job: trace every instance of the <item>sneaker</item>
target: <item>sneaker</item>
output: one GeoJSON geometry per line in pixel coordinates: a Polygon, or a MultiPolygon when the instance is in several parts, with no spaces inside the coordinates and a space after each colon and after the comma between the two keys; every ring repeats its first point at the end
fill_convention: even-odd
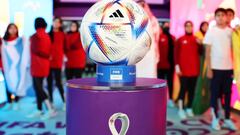
{"type": "Polygon", "coordinates": [[[63,103],[63,105],[62,110],[65,111],[66,111],[66,103],[63,103]]]}
{"type": "Polygon", "coordinates": [[[3,111],[9,111],[13,109],[13,104],[11,103],[7,103],[0,109],[3,111]]]}
{"type": "Polygon", "coordinates": [[[221,130],[220,124],[219,123],[219,119],[213,119],[211,125],[211,126],[213,129],[219,131],[217,130],[221,130]]]}
{"type": "Polygon", "coordinates": [[[174,108],[175,106],[174,102],[172,101],[174,100],[168,100],[167,106],[171,108],[174,108]]]}
{"type": "Polygon", "coordinates": [[[54,110],[51,110],[49,111],[41,117],[41,120],[47,120],[52,118],[56,116],[57,114],[58,113],[54,110]]]}
{"type": "Polygon", "coordinates": [[[186,114],[190,117],[194,117],[193,110],[191,109],[186,109],[186,114]]]}
{"type": "Polygon", "coordinates": [[[36,111],[28,115],[27,114],[27,118],[38,118],[42,117],[44,113],[43,112],[38,110],[39,111],[36,111]]]}
{"type": "Polygon", "coordinates": [[[220,119],[225,119],[224,110],[223,109],[219,109],[218,112],[217,112],[220,119]]]}
{"type": "Polygon", "coordinates": [[[180,110],[179,109],[178,114],[181,120],[183,120],[187,118],[186,114],[184,110],[180,110]]]}
{"type": "Polygon", "coordinates": [[[224,119],[223,127],[226,128],[227,128],[233,131],[236,131],[237,129],[233,121],[229,119],[225,120],[224,119]]]}

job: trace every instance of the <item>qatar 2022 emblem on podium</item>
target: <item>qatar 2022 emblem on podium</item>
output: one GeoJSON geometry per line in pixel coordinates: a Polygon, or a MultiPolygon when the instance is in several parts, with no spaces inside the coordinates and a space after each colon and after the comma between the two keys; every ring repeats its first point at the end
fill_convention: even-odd
{"type": "Polygon", "coordinates": [[[92,6],[87,12],[83,18],[81,26],[81,37],[82,43],[86,53],[90,59],[94,61],[97,65],[97,82],[114,83],[114,82],[123,83],[130,83],[135,82],[136,78],[136,69],[135,64],[142,60],[150,48],[151,44],[150,29],[150,22],[148,16],[142,8],[142,7],[132,0],[101,0],[92,6]]]}

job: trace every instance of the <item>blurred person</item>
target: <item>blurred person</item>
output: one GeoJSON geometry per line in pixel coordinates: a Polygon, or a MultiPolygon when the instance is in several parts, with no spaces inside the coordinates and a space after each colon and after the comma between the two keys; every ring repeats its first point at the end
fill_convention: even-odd
{"type": "Polygon", "coordinates": [[[77,21],[72,21],[70,28],[70,30],[67,34],[66,39],[67,42],[66,47],[66,58],[67,56],[66,69],[65,69],[67,80],[69,80],[75,78],[81,78],[86,64],[86,57],[85,52],[82,46],[80,36],[79,29],[79,25],[77,21]]]}
{"type": "MultiPolygon", "coordinates": [[[[2,71],[3,70],[2,61],[2,55],[0,50],[0,70],[2,71]]],[[[0,49],[1,51],[2,43],[2,38],[0,36],[0,49]]]]}
{"type": "Polygon", "coordinates": [[[236,80],[237,87],[240,94],[240,25],[239,23],[236,27],[234,32],[233,33],[232,38],[233,48],[233,52],[234,68],[234,77],[236,80]]]}
{"type": "Polygon", "coordinates": [[[2,63],[6,85],[7,91],[7,95],[8,103],[7,105],[10,110],[12,108],[12,104],[16,104],[13,107],[14,110],[19,110],[20,108],[19,102],[20,98],[25,96],[26,94],[27,89],[30,87],[31,81],[28,80],[30,76],[29,68],[30,64],[30,60],[29,47],[25,39],[21,37],[19,37],[18,33],[18,29],[16,25],[12,23],[8,25],[8,26],[2,41],[1,50],[1,55],[2,63]]]}
{"type": "Polygon", "coordinates": [[[201,46],[199,51],[200,51],[201,54],[200,59],[200,74],[197,81],[196,90],[196,96],[193,102],[193,112],[196,114],[201,114],[203,113],[209,108],[210,104],[210,80],[207,78],[206,73],[206,68],[207,70],[206,64],[204,52],[203,40],[206,33],[208,29],[209,23],[205,21],[200,24],[199,31],[195,33],[196,38],[197,36],[198,44],[201,46]]]}
{"type": "MultiPolygon", "coordinates": [[[[222,98],[223,94],[223,90],[220,90],[219,94],[218,103],[218,114],[220,119],[224,119],[224,115],[223,104],[223,100],[222,102],[223,96],[222,98]]],[[[234,19],[235,13],[233,9],[229,8],[227,8],[226,11],[226,19],[227,17],[226,22],[228,27],[234,30],[234,29],[231,25],[232,20],[234,19]]]]}
{"type": "Polygon", "coordinates": [[[209,23],[205,21],[204,21],[200,24],[199,31],[195,33],[195,35],[199,41],[197,42],[200,43],[202,44],[204,37],[208,29],[209,25],[209,23]]]}
{"type": "Polygon", "coordinates": [[[226,22],[229,27],[231,28],[231,23],[235,16],[235,11],[233,9],[229,8],[226,9],[227,18],[226,22]]]}
{"type": "MultiPolygon", "coordinates": [[[[222,98],[223,100],[222,94],[223,96],[223,90],[220,90],[218,101],[218,114],[220,119],[224,119],[224,113],[223,106],[224,106],[223,102],[222,98]]],[[[234,31],[234,28],[232,26],[232,20],[234,19],[235,15],[235,11],[231,8],[227,8],[226,11],[227,18],[226,21],[228,27],[233,29],[234,31]]]]}
{"type": "Polygon", "coordinates": [[[178,97],[178,108],[179,106],[178,114],[181,119],[185,119],[188,117],[186,116],[193,117],[194,115],[192,109],[192,103],[194,99],[196,83],[200,70],[199,46],[197,42],[197,38],[194,36],[193,31],[193,24],[191,21],[187,21],[184,23],[185,35],[181,36],[177,41],[175,49],[175,61],[176,65],[175,69],[177,74],[180,78],[180,86],[181,84],[180,91],[178,97]],[[184,106],[184,102],[185,96],[188,91],[188,102],[186,107],[184,106]],[[184,109],[186,109],[186,113],[185,111],[184,109]]]}
{"type": "Polygon", "coordinates": [[[228,27],[227,22],[227,14],[226,10],[222,8],[219,8],[215,10],[215,14],[216,26],[213,27],[208,30],[206,34],[203,42],[206,46],[206,50],[207,72],[207,77],[211,79],[211,87],[210,85],[211,93],[211,105],[212,119],[212,123],[211,125],[214,130],[221,130],[221,126],[220,124],[218,111],[219,109],[218,101],[219,97],[223,97],[222,96],[221,94],[224,94],[224,102],[225,114],[225,118],[223,126],[232,130],[236,130],[236,126],[230,118],[230,111],[231,93],[231,89],[233,78],[233,70],[232,47],[231,39],[232,35],[232,29],[228,27]],[[223,92],[221,93],[221,89],[223,92]]]}
{"type": "MultiPolygon", "coordinates": [[[[4,87],[3,89],[1,85],[0,93],[0,97],[3,97],[5,99],[0,99],[0,103],[1,101],[0,105],[1,107],[0,108],[4,106],[1,106],[2,103],[5,102],[6,98],[7,100],[6,87],[5,89],[6,85],[5,87],[5,82],[4,78],[1,80],[0,81],[4,81],[3,82],[2,85],[4,85],[4,87]]],[[[0,77],[4,77],[4,76],[3,73],[2,59],[1,50],[0,53],[0,77]]],[[[7,103],[6,107],[5,105],[4,108],[3,110],[8,110],[12,108],[12,105],[7,103]]],[[[1,49],[2,43],[2,39],[0,36],[0,51],[1,49]]]]}
{"type": "Polygon", "coordinates": [[[53,103],[53,85],[54,79],[62,100],[64,104],[63,105],[63,110],[67,109],[66,108],[64,92],[62,81],[62,70],[64,53],[64,49],[66,46],[66,37],[64,31],[63,33],[62,19],[58,17],[55,17],[53,21],[53,25],[49,33],[51,40],[51,45],[50,64],[50,72],[47,80],[48,84],[48,89],[50,101],[53,103]]]}
{"type": "Polygon", "coordinates": [[[136,73],[137,77],[155,78],[157,78],[157,64],[159,61],[158,43],[159,43],[160,28],[159,23],[156,17],[154,16],[145,0],[135,0],[145,11],[148,15],[150,20],[151,27],[150,25],[152,31],[150,34],[152,41],[152,43],[150,49],[141,61],[136,64],[136,73]]]}
{"type": "Polygon", "coordinates": [[[57,115],[57,113],[53,108],[53,106],[49,100],[47,93],[44,91],[43,82],[45,78],[49,75],[50,60],[49,60],[51,52],[51,41],[49,36],[45,31],[47,24],[44,19],[39,17],[35,19],[35,25],[36,33],[35,33],[30,37],[30,41],[31,63],[31,72],[33,79],[33,84],[36,96],[37,104],[37,111],[36,111],[26,117],[33,118],[39,117],[44,120],[48,119],[57,115]],[[42,106],[42,102],[43,103],[47,106],[48,111],[44,114],[42,106]]]}
{"type": "Polygon", "coordinates": [[[174,51],[175,37],[170,34],[169,29],[170,29],[169,26],[170,26],[169,22],[165,22],[162,27],[162,33],[160,34],[159,41],[159,54],[161,59],[158,63],[158,78],[163,79],[167,79],[169,96],[168,105],[170,107],[174,107],[173,94],[173,88],[174,70],[174,51]]]}

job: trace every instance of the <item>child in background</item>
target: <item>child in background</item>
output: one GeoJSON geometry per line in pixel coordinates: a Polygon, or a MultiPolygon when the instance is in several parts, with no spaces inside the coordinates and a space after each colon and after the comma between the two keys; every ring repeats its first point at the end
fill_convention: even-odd
{"type": "MultiPolygon", "coordinates": [[[[227,8],[226,11],[226,23],[228,27],[234,30],[233,26],[232,28],[232,23],[231,23],[235,16],[235,13],[233,9],[229,8],[227,8]]],[[[220,90],[219,94],[218,103],[218,114],[220,119],[224,119],[225,115],[224,117],[223,101],[222,103],[223,95],[223,90],[220,90]]]]}
{"type": "Polygon", "coordinates": [[[55,17],[53,21],[53,25],[51,30],[49,33],[51,40],[51,46],[50,65],[50,72],[47,80],[48,82],[48,89],[50,101],[53,103],[53,83],[55,79],[56,84],[63,102],[63,108],[61,109],[65,110],[66,108],[64,92],[62,81],[62,69],[63,63],[64,49],[66,46],[66,37],[62,27],[62,19],[58,17],[55,17]]]}
{"type": "Polygon", "coordinates": [[[79,25],[77,21],[73,21],[71,24],[70,30],[67,34],[66,39],[67,39],[66,50],[65,50],[67,58],[65,73],[66,72],[67,81],[68,80],[75,78],[81,78],[85,67],[86,61],[86,56],[82,46],[80,36],[79,29],[79,25]]]}
{"type": "Polygon", "coordinates": [[[159,54],[161,59],[158,63],[158,78],[163,79],[167,79],[169,96],[168,105],[170,107],[174,107],[173,94],[173,87],[174,69],[174,51],[175,37],[170,34],[170,27],[169,29],[170,24],[167,22],[165,22],[162,27],[162,33],[160,34],[159,41],[159,54]]]}
{"type": "Polygon", "coordinates": [[[28,81],[30,74],[29,69],[30,62],[28,61],[30,60],[29,47],[24,38],[18,36],[18,29],[16,25],[12,23],[8,25],[8,26],[2,41],[1,50],[1,55],[3,66],[4,75],[6,84],[8,101],[10,109],[12,107],[12,103],[14,102],[13,107],[14,110],[19,110],[20,108],[19,103],[20,97],[24,97],[26,94],[27,89],[30,87],[31,82],[28,81]]]}
{"type": "Polygon", "coordinates": [[[220,130],[221,128],[219,121],[218,109],[218,98],[223,96],[221,95],[220,94],[223,89],[225,108],[225,117],[224,124],[223,126],[232,130],[236,130],[236,128],[234,124],[230,118],[230,109],[231,93],[231,89],[233,78],[233,71],[232,48],[231,39],[232,33],[232,29],[228,27],[227,22],[227,15],[226,10],[222,8],[218,8],[217,10],[216,8],[215,14],[216,26],[213,27],[208,30],[206,34],[203,42],[206,46],[206,51],[207,71],[207,75],[211,80],[211,87],[210,85],[211,93],[211,98],[212,120],[212,128],[216,130],[220,130]]]}
{"type": "Polygon", "coordinates": [[[176,74],[177,73],[180,78],[180,86],[181,84],[180,92],[178,98],[178,105],[179,109],[178,114],[181,119],[186,119],[187,115],[190,117],[194,116],[192,109],[192,104],[194,97],[197,78],[199,74],[200,70],[200,66],[199,47],[200,47],[197,42],[197,38],[193,35],[193,23],[190,21],[186,21],[184,25],[185,31],[185,35],[179,38],[176,45],[175,50],[176,74]],[[188,102],[186,108],[186,114],[184,110],[185,109],[184,104],[185,95],[188,91],[188,102]]]}
{"type": "Polygon", "coordinates": [[[49,62],[50,55],[51,41],[49,36],[45,31],[47,24],[43,18],[36,18],[35,21],[35,25],[36,33],[31,36],[30,39],[31,45],[30,43],[31,48],[30,53],[31,51],[31,72],[33,79],[33,84],[36,95],[37,103],[37,111],[32,113],[28,117],[30,118],[41,117],[41,119],[45,120],[53,117],[57,114],[55,110],[54,111],[53,106],[49,100],[48,96],[45,92],[44,90],[43,83],[44,80],[49,74],[50,60],[49,62]],[[42,106],[42,103],[45,103],[47,107],[48,111],[44,114],[42,106]]]}
{"type": "Polygon", "coordinates": [[[229,8],[226,9],[227,18],[226,22],[227,24],[231,29],[232,25],[231,27],[232,24],[231,23],[235,16],[235,11],[233,9],[229,8]]]}

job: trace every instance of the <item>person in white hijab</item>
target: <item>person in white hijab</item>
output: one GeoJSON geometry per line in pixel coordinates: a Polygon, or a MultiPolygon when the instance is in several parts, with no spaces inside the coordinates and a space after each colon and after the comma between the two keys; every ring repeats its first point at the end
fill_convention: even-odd
{"type": "Polygon", "coordinates": [[[146,0],[135,0],[145,11],[148,15],[150,20],[151,26],[151,31],[150,35],[152,40],[152,43],[150,49],[143,59],[138,63],[136,65],[136,69],[137,69],[136,73],[137,77],[152,78],[157,78],[157,63],[159,62],[160,58],[158,50],[159,37],[160,31],[160,27],[157,19],[153,14],[150,9],[149,5],[144,1],[146,0]]]}

